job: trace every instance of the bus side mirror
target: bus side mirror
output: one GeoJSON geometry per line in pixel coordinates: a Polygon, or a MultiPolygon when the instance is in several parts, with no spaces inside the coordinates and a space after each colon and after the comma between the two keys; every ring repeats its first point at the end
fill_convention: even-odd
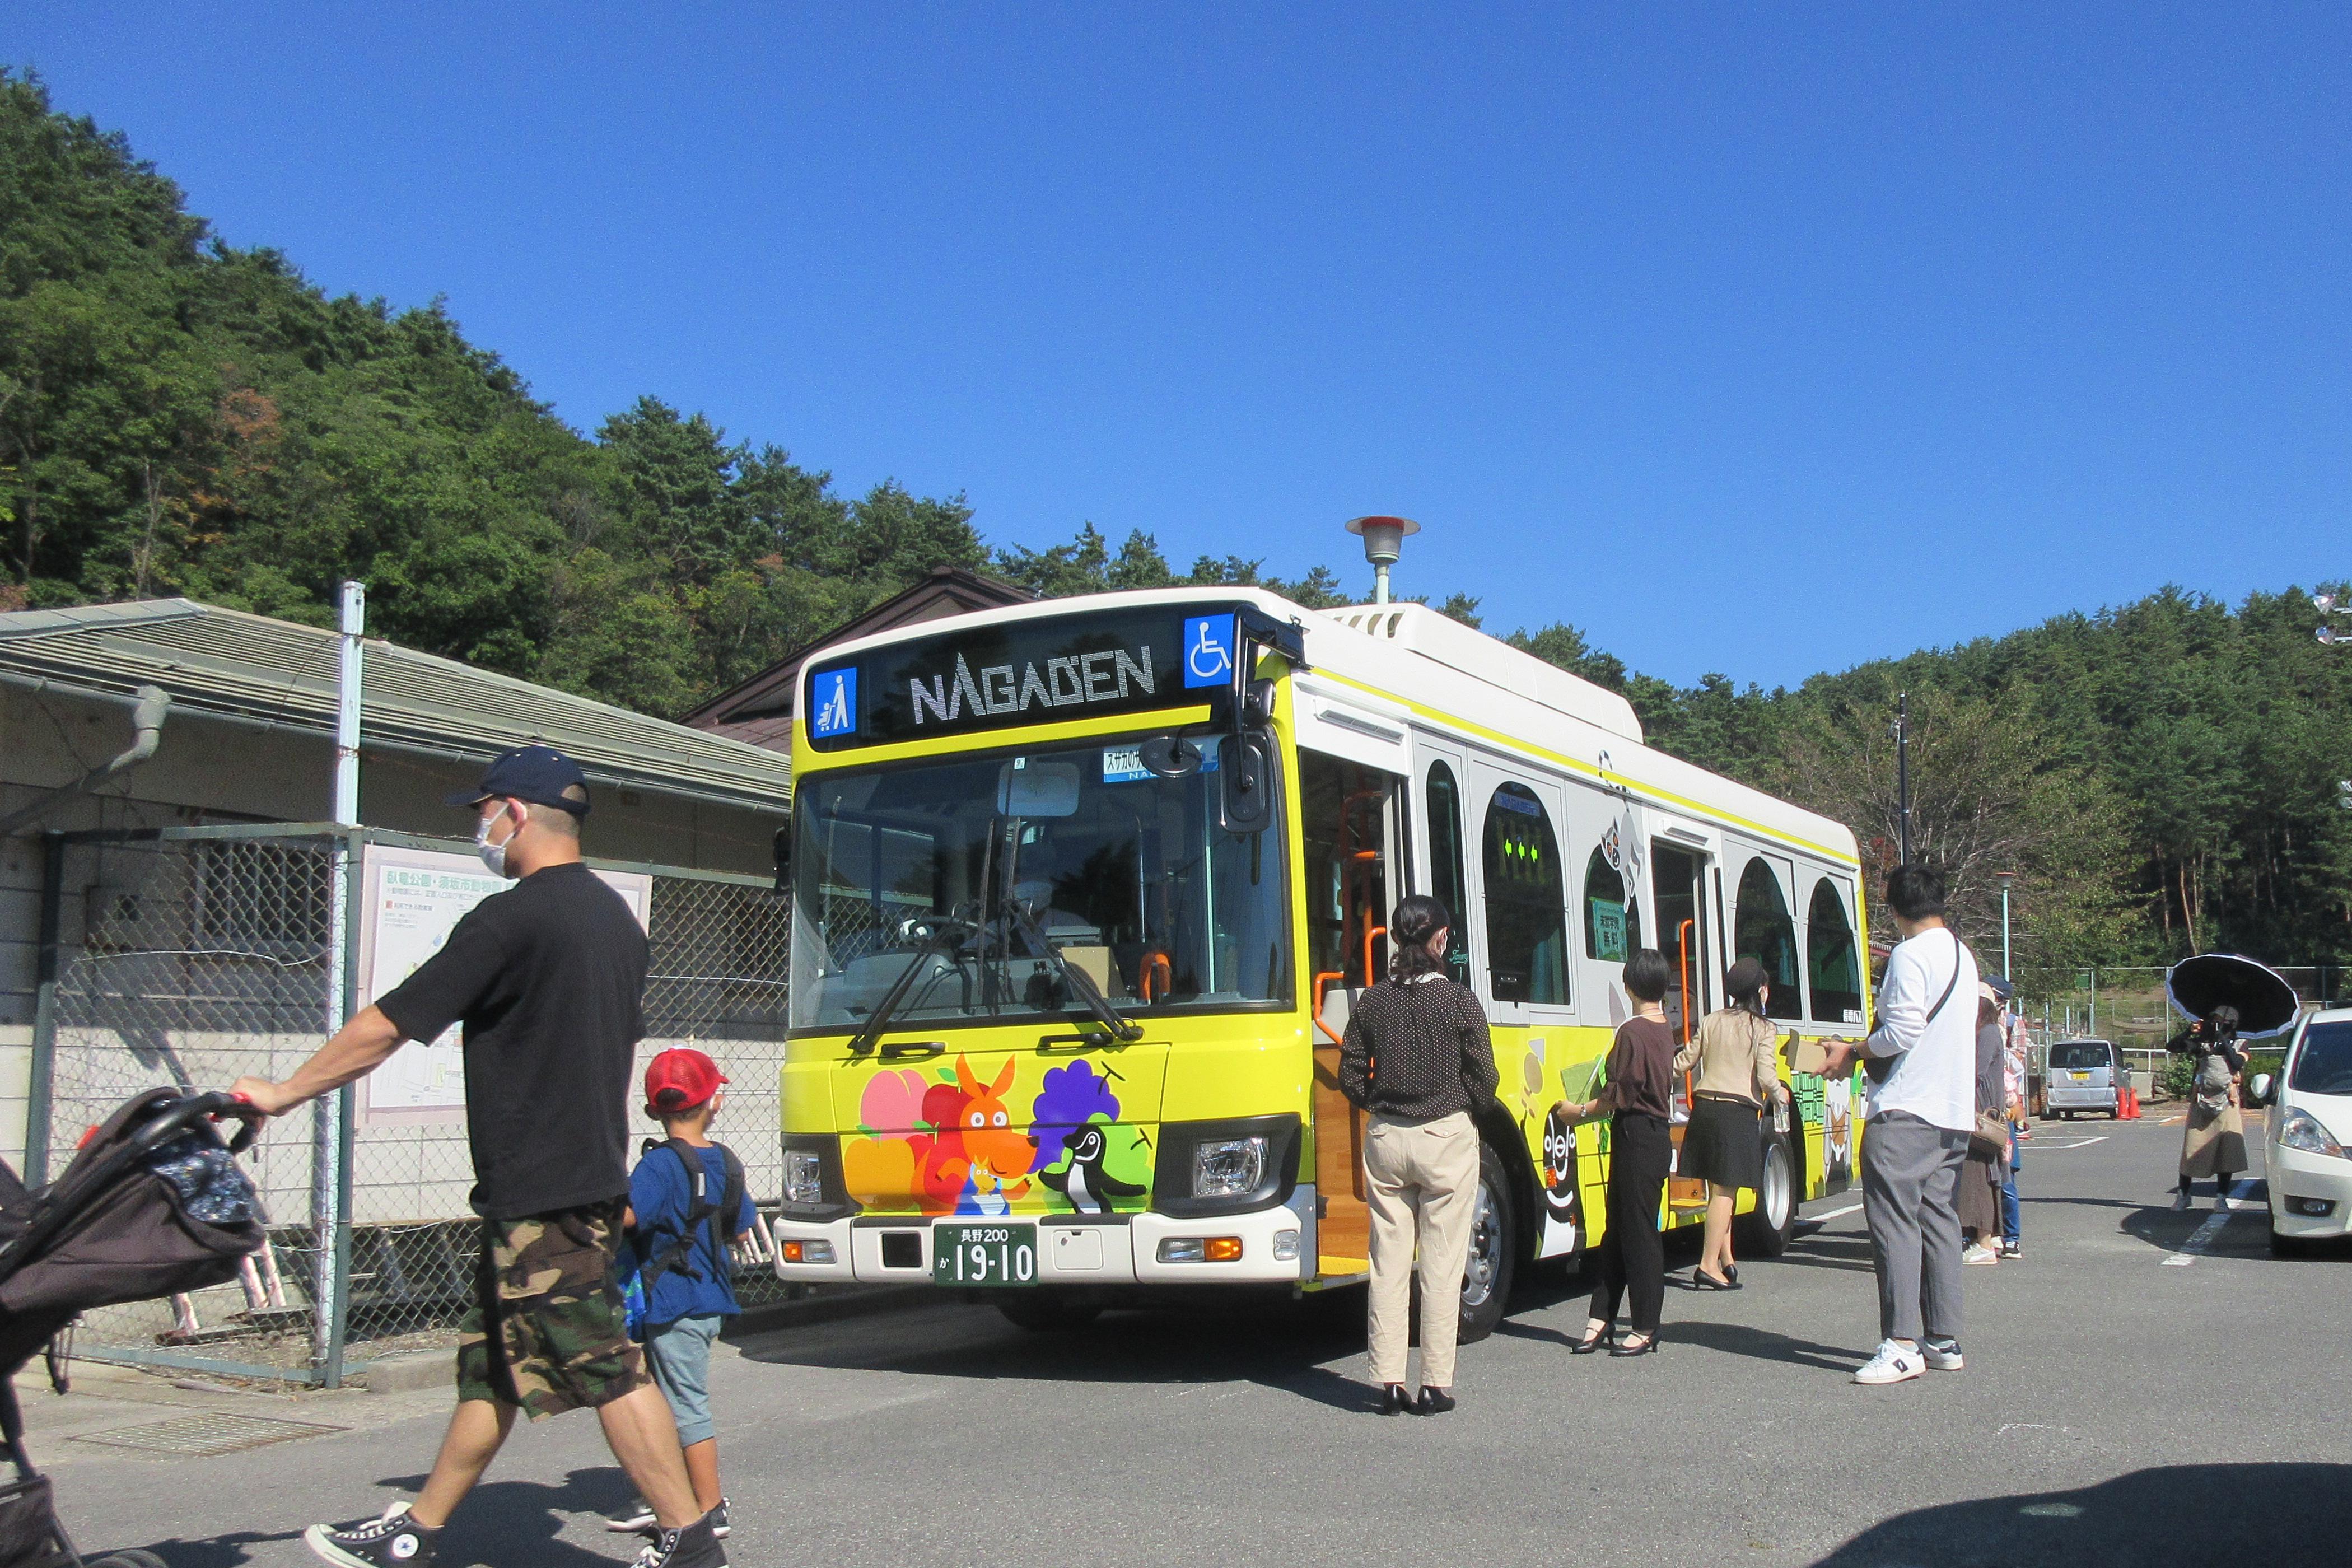
{"type": "Polygon", "coordinates": [[[1263,731],[1270,725],[1275,703],[1276,683],[1271,679],[1262,678],[1249,680],[1244,689],[1240,709],[1240,728],[1245,731],[1263,731]]]}
{"type": "Polygon", "coordinates": [[[775,831],[772,842],[772,851],[775,878],[774,889],[779,895],[790,892],[790,877],[792,826],[788,823],[775,831]]]}
{"type": "Polygon", "coordinates": [[[1274,772],[1271,739],[1262,732],[1242,732],[1222,738],[1219,748],[1219,826],[1234,835],[1262,832],[1271,822],[1274,772]]]}

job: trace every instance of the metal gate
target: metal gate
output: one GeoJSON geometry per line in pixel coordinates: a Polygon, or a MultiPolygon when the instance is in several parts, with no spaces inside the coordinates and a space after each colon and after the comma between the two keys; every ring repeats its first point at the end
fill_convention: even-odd
{"type": "MultiPolygon", "coordinates": [[[[471,854],[469,842],[300,824],[47,834],[26,1163],[28,1185],[58,1174],[84,1134],[131,1096],[152,1087],[224,1088],[241,1075],[283,1079],[357,1007],[362,867],[370,846],[471,854]]],[[[462,1110],[366,1120],[349,1089],[268,1125],[247,1162],[269,1215],[269,1245],[235,1283],[186,1296],[98,1310],[82,1320],[74,1348],[79,1356],[335,1385],[382,1354],[453,1342],[479,1247],[467,1202],[473,1176],[462,1110]]],[[[712,1054],[731,1079],[721,1136],[743,1159],[751,1193],[765,1212],[780,1193],[776,1099],[788,962],[789,905],[765,878],[591,859],[591,867],[643,879],[652,956],[638,1066],[670,1045],[692,1044],[712,1054]]],[[[747,1305],[781,1295],[762,1225],[737,1268],[737,1288],[747,1305]]]]}

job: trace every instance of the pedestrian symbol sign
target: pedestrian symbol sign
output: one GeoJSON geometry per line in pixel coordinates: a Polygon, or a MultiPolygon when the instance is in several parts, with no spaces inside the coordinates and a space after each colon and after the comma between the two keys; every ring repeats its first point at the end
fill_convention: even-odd
{"type": "Polygon", "coordinates": [[[857,729],[856,691],[856,668],[853,667],[817,673],[812,679],[812,700],[814,709],[810,729],[814,737],[826,738],[852,733],[857,729]]]}

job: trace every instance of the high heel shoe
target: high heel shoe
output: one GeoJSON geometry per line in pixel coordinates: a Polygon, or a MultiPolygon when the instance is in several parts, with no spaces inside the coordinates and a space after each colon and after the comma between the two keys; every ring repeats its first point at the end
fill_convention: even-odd
{"type": "Polygon", "coordinates": [[[1658,1335],[1654,1331],[1644,1337],[1639,1345],[1629,1348],[1623,1343],[1613,1345],[1609,1352],[1612,1358],[1624,1358],[1643,1355],[1654,1352],[1658,1347],[1658,1335]]]}
{"type": "Polygon", "coordinates": [[[1738,1288],[1739,1284],[1738,1269],[1736,1264],[1727,1264],[1724,1272],[1724,1277],[1732,1288],[1738,1288]]]}
{"type": "Polygon", "coordinates": [[[1735,1290],[1740,1289],[1735,1274],[1727,1271],[1726,1277],[1719,1279],[1706,1273],[1704,1269],[1695,1268],[1693,1275],[1693,1289],[1709,1290],[1735,1290]]]}
{"type": "Polygon", "coordinates": [[[1422,1386],[1415,1409],[1420,1415],[1433,1415],[1453,1411],[1458,1403],[1448,1390],[1431,1386],[1422,1386]]]}
{"type": "Polygon", "coordinates": [[[1412,1407],[1403,1384],[1391,1384],[1384,1386],[1380,1414],[1386,1415],[1395,1415],[1408,1412],[1412,1407]]]}
{"type": "Polygon", "coordinates": [[[1612,1327],[1605,1326],[1570,1346],[1570,1354],[1586,1355],[1613,1344],[1613,1331],[1612,1327]]]}

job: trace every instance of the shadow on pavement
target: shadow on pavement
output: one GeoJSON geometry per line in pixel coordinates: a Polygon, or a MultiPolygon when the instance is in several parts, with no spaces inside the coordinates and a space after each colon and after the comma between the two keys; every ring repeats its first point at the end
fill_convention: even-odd
{"type": "Polygon", "coordinates": [[[2352,1465],[2249,1463],[2176,1466],[2140,1470],[2082,1490],[2020,1494],[1942,1505],[1898,1516],[1864,1531],[1820,1561],[1816,1568],[1890,1568],[1896,1564],[1935,1563],[1940,1568],[2009,1568],[2021,1564],[2063,1563],[2072,1568],[2137,1568],[2141,1565],[2287,1568],[2345,1562],[2345,1542],[2352,1536],[2352,1465]]]}
{"type": "Polygon", "coordinates": [[[1871,1350],[1830,1345],[1793,1337],[1741,1323],[1686,1321],[1668,1322],[1662,1327],[1663,1340],[1669,1345],[1679,1342],[1698,1345],[1732,1355],[1848,1373],[1871,1358],[1871,1350]]]}
{"type": "MultiPolygon", "coordinates": [[[[245,1531],[206,1540],[176,1539],[152,1542],[144,1548],[161,1559],[170,1568],[233,1568],[252,1560],[251,1548],[259,1544],[299,1541],[300,1530],[270,1533],[245,1531]]],[[[85,1562],[96,1561],[110,1550],[120,1550],[121,1545],[93,1550],[86,1538],[76,1537],[85,1562]]]]}
{"type": "Polygon", "coordinates": [[[747,1338],[739,1348],[746,1359],[761,1363],[852,1370],[887,1370],[936,1376],[1068,1383],[1206,1384],[1246,1381],[1341,1409],[1373,1409],[1372,1394],[1360,1382],[1319,1364],[1360,1357],[1364,1348],[1364,1296],[1352,1289],[1300,1300],[1241,1296],[1111,1310],[1085,1327],[1035,1334],[1014,1327],[986,1308],[944,1300],[939,1308],[867,1320],[850,1332],[776,1334],[747,1338]]]}

